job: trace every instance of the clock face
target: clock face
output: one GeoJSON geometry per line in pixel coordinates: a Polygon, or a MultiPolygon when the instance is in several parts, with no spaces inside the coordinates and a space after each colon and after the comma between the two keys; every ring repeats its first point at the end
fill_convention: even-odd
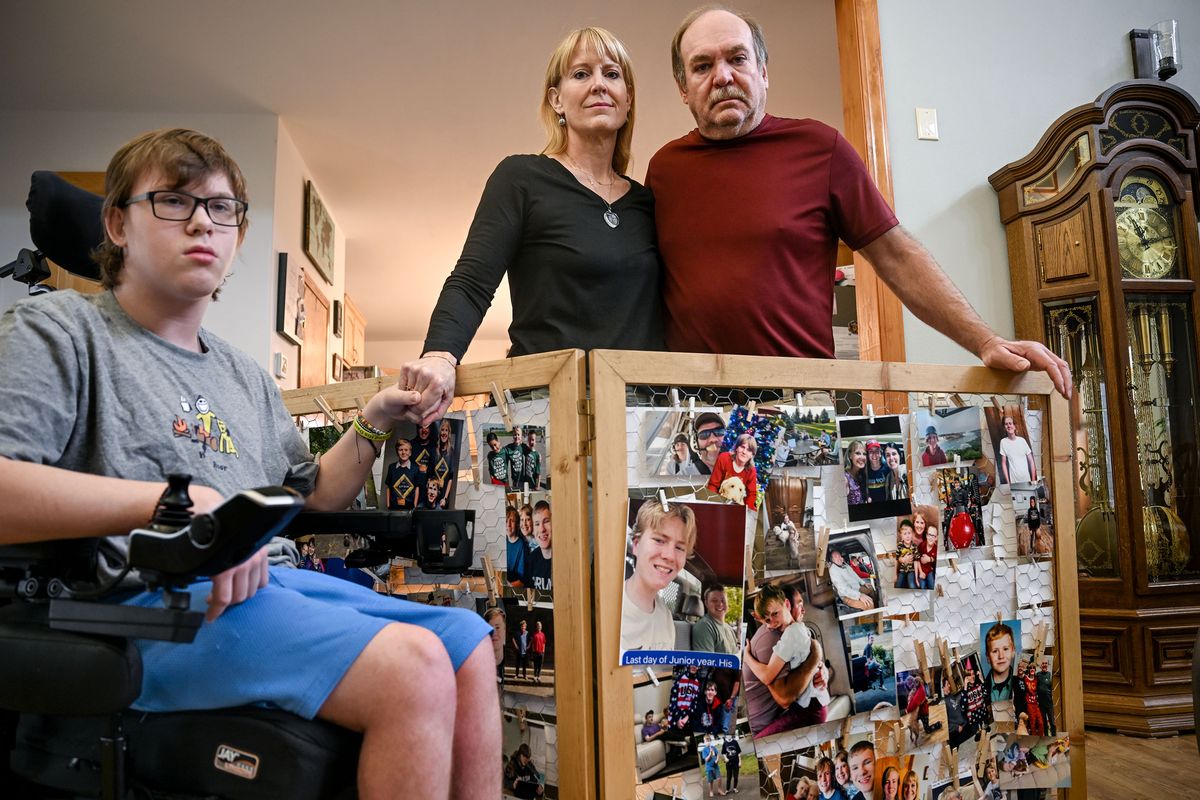
{"type": "Polygon", "coordinates": [[[1176,274],[1179,257],[1174,221],[1175,217],[1175,205],[1161,181],[1150,173],[1138,170],[1123,181],[1115,206],[1118,251],[1120,264],[1127,278],[1157,279],[1176,274]]]}

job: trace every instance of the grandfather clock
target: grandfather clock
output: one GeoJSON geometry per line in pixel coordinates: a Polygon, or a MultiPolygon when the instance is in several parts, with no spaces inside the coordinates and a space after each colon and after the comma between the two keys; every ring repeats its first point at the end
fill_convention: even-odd
{"type": "Polygon", "coordinates": [[[1197,141],[1200,108],[1185,91],[1158,81],[1130,81],[1108,89],[1095,102],[1067,112],[1052,124],[1031,153],[991,175],[1007,236],[1017,336],[1042,341],[1070,363],[1076,386],[1072,407],[1084,705],[1088,723],[1141,735],[1161,735],[1192,727],[1191,658],[1200,612],[1200,487],[1196,291],[1200,265],[1196,202],[1200,195],[1197,141]]]}

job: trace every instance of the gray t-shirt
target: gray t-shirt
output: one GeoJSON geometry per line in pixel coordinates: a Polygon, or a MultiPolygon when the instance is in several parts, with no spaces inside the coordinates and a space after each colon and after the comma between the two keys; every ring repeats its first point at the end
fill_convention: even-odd
{"type": "Polygon", "coordinates": [[[70,290],[18,301],[0,321],[0,456],[89,473],[135,480],[164,481],[168,473],[191,473],[194,483],[210,486],[226,496],[255,486],[289,485],[307,495],[315,479],[316,465],[285,407],[277,386],[253,360],[207,330],[199,331],[205,353],[186,351],[145,330],[127,315],[110,292],[84,296],[70,290]]]}

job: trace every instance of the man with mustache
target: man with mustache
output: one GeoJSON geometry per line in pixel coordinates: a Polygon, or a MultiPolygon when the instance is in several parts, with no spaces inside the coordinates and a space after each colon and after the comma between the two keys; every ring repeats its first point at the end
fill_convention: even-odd
{"type": "Polygon", "coordinates": [[[834,271],[839,238],[866,256],[883,280],[915,315],[992,366],[1016,371],[1045,370],[1063,395],[1070,395],[1071,380],[1067,364],[1038,342],[1004,340],[985,324],[923,246],[902,229],[853,148],[832,128],[814,120],[774,117],[765,112],[768,83],[767,50],[760,25],[745,15],[709,5],[687,15],[672,42],[672,69],[682,97],[697,122],[697,130],[662,147],[650,162],[645,183],[655,193],[658,240],[665,267],[664,294],[668,349],[675,351],[833,358],[832,313],[834,271]],[[714,307],[739,325],[713,325],[714,307]],[[741,289],[748,286],[771,286],[770,293],[741,289]]]}

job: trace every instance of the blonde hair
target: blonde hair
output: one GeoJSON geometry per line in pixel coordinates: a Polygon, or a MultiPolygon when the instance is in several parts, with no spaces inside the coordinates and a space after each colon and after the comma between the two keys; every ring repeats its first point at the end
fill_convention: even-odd
{"type": "MultiPolygon", "coordinates": [[[[150,172],[158,172],[170,189],[180,189],[215,174],[227,176],[234,198],[247,201],[245,179],[238,165],[220,143],[205,134],[181,128],[155,130],[139,135],[121,147],[109,162],[105,177],[105,194],[101,218],[106,220],[113,210],[125,207],[138,180],[150,172]]],[[[100,268],[102,285],[109,290],[118,285],[124,264],[124,252],[110,238],[106,227],[103,241],[91,254],[100,268]]],[[[248,217],[238,229],[238,243],[243,240],[248,224],[248,217]]],[[[220,291],[219,286],[211,295],[215,301],[220,291]]]]}
{"type": "Polygon", "coordinates": [[[564,38],[552,53],[547,68],[545,82],[540,107],[540,117],[549,139],[541,154],[556,155],[566,152],[567,144],[567,128],[559,124],[558,115],[550,104],[549,89],[558,88],[570,65],[570,61],[577,47],[594,52],[615,62],[619,67],[629,95],[629,109],[626,122],[618,131],[612,159],[612,168],[619,174],[625,174],[631,162],[632,140],[635,118],[636,96],[634,88],[634,73],[626,48],[616,36],[604,28],[588,27],[574,30],[564,38]]]}
{"type": "Polygon", "coordinates": [[[648,531],[655,530],[668,518],[678,519],[683,525],[685,530],[686,553],[691,556],[697,535],[697,529],[694,511],[689,507],[679,503],[670,504],[668,510],[664,510],[663,504],[655,499],[651,498],[644,501],[638,511],[635,523],[634,537],[638,538],[648,531]]]}

